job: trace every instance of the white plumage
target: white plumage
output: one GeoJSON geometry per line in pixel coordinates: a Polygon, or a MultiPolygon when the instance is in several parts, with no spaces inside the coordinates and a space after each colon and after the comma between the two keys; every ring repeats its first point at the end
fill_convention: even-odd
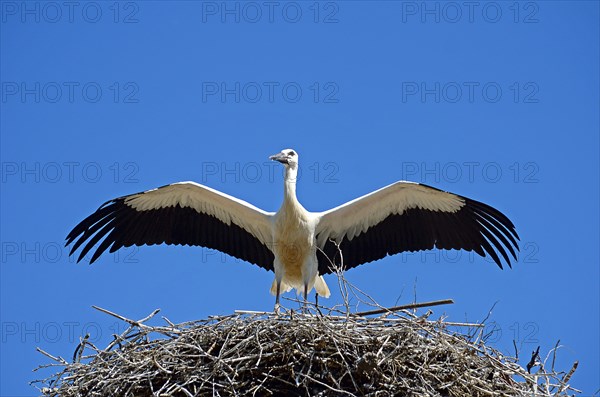
{"type": "Polygon", "coordinates": [[[502,263],[496,252],[510,265],[507,249],[515,260],[518,236],[511,221],[502,213],[483,203],[417,183],[400,181],[327,211],[312,213],[303,208],[296,198],[296,181],[298,170],[298,155],[293,149],[286,149],[270,158],[283,164],[285,168],[283,204],[276,213],[264,211],[244,201],[194,182],[181,182],[110,200],[74,228],[67,237],[67,245],[74,242],[70,255],[87,241],[79,256],[78,262],[99,242],[90,262],[94,262],[107,248],[111,253],[120,248],[134,245],[171,244],[194,245],[216,249],[274,272],[275,276],[271,289],[279,306],[279,294],[294,288],[305,295],[314,287],[321,296],[329,297],[330,293],[322,275],[332,272],[330,264],[342,265],[346,269],[404,251],[415,251],[435,248],[472,250],[483,256],[490,255],[501,269],[502,263]]]}
{"type": "Polygon", "coordinates": [[[271,219],[274,213],[264,211],[242,200],[197,183],[189,182],[180,182],[124,197],[124,203],[139,212],[179,206],[193,209],[198,213],[211,215],[227,225],[233,223],[242,227],[263,242],[269,241],[271,234],[271,219]]]}

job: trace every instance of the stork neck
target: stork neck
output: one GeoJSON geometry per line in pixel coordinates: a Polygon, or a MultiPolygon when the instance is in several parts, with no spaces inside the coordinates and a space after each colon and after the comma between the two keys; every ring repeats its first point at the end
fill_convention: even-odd
{"type": "Polygon", "coordinates": [[[297,167],[286,167],[285,171],[284,182],[284,200],[286,201],[297,202],[296,193],[297,167]]]}

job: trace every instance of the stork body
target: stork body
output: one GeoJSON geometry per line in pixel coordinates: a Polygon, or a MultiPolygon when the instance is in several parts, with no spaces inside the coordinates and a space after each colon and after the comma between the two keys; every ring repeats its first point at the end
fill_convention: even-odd
{"type": "Polygon", "coordinates": [[[294,288],[305,297],[314,287],[319,295],[328,297],[330,292],[322,275],[333,272],[332,263],[347,269],[404,251],[417,251],[435,248],[474,251],[482,256],[489,255],[501,269],[502,265],[498,252],[510,267],[509,253],[516,259],[518,236],[512,223],[503,213],[483,203],[417,183],[400,181],[325,212],[309,212],[297,201],[296,182],[298,170],[298,154],[290,148],[270,158],[285,165],[283,204],[276,213],[264,211],[246,202],[194,182],[181,182],[110,200],[76,226],[67,237],[67,245],[74,242],[70,255],[87,241],[78,258],[78,262],[98,243],[98,247],[91,258],[91,264],[108,248],[110,252],[133,245],[173,244],[201,246],[216,249],[274,272],[275,276],[271,289],[276,298],[276,308],[279,308],[279,295],[294,288]]]}
{"type": "Polygon", "coordinates": [[[323,278],[318,275],[318,264],[315,231],[318,221],[318,217],[306,210],[298,201],[296,195],[296,186],[298,163],[289,159],[287,153],[282,152],[278,155],[271,156],[272,160],[279,161],[286,165],[284,179],[284,198],[281,208],[273,217],[273,251],[275,255],[274,262],[275,279],[270,292],[276,295],[276,307],[278,306],[280,292],[286,292],[293,288],[299,292],[303,292],[305,300],[309,291],[316,286],[317,293],[329,298],[330,292],[323,278]]]}

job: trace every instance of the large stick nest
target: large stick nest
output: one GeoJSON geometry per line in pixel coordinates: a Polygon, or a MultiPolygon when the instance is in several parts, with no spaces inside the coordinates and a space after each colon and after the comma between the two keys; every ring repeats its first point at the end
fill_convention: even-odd
{"type": "Polygon", "coordinates": [[[322,315],[320,311],[305,313],[289,311],[284,314],[239,312],[225,316],[214,316],[205,320],[175,324],[163,317],[166,326],[151,326],[144,324],[156,311],[145,319],[134,321],[101,309],[129,323],[129,328],[104,349],[98,349],[83,338],[70,362],[41,351],[56,362],[48,366],[58,366],[62,369],[50,378],[36,382],[44,396],[268,396],[272,395],[349,396],[562,396],[573,390],[567,383],[577,364],[567,374],[545,369],[536,352],[527,370],[516,364],[516,360],[486,346],[482,325],[450,323],[442,320],[432,321],[406,310],[373,317],[346,314],[322,315]],[[457,329],[469,329],[471,334],[457,333],[457,329]],[[538,369],[534,374],[528,372],[534,366],[538,369]]]}

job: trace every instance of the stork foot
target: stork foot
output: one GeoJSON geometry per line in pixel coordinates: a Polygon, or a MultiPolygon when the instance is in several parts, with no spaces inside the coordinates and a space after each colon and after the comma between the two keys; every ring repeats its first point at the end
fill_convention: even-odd
{"type": "Polygon", "coordinates": [[[277,281],[276,279],[276,298],[274,310],[274,312],[278,317],[281,313],[280,312],[280,297],[281,281],[277,281]]]}
{"type": "Polygon", "coordinates": [[[307,301],[305,301],[301,307],[300,311],[301,311],[302,314],[310,314],[310,310],[307,301]]]}

